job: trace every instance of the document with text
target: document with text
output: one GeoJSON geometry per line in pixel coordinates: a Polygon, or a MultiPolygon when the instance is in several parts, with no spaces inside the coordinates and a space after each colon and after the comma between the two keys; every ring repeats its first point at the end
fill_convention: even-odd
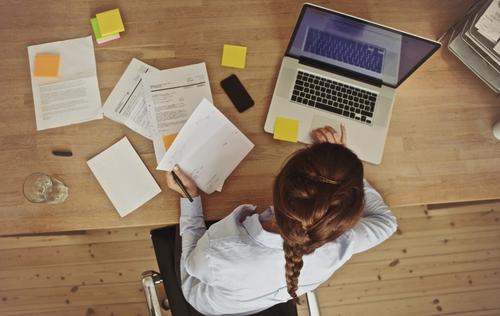
{"type": "Polygon", "coordinates": [[[150,139],[153,139],[150,124],[150,120],[147,107],[145,102],[143,85],[142,80],[142,75],[151,72],[157,71],[157,69],[135,58],[134,57],[108,97],[103,107],[104,115],[110,119],[125,125],[136,132],[150,139]]]}
{"type": "Polygon", "coordinates": [[[205,62],[191,65],[151,72],[143,74],[144,93],[150,119],[154,148],[158,164],[181,128],[188,119],[198,104],[205,98],[212,102],[212,96],[205,62]]]}
{"type": "Polygon", "coordinates": [[[28,52],[31,74],[31,80],[37,130],[41,130],[99,119],[103,118],[99,88],[97,79],[96,66],[92,36],[30,46],[28,52]],[[35,77],[35,61],[38,54],[51,54],[58,55],[60,59],[58,77],[35,77]]]}

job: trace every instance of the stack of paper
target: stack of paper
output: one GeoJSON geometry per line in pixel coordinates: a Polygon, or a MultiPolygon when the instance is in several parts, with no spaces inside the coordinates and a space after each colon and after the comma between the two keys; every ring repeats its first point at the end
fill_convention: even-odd
{"type": "Polygon", "coordinates": [[[142,75],[145,98],[150,118],[151,130],[153,137],[153,144],[158,164],[181,128],[191,115],[198,104],[205,98],[212,101],[212,96],[205,62],[191,65],[157,71],[150,71],[142,75]]]}
{"type": "Polygon", "coordinates": [[[97,43],[101,44],[120,38],[120,32],[123,32],[125,29],[121,17],[119,8],[111,10],[96,14],[96,17],[90,20],[91,24],[97,43]]]}
{"type": "Polygon", "coordinates": [[[497,93],[500,93],[500,0],[489,0],[487,1],[478,1],[462,20],[454,29],[449,41],[448,48],[470,69],[491,88],[497,93]]]}
{"type": "Polygon", "coordinates": [[[175,164],[179,164],[183,170],[193,179],[201,190],[209,194],[215,191],[221,191],[225,180],[255,145],[209,101],[204,99],[195,110],[179,132],[173,143],[159,164],[157,169],[171,171],[175,164]]]}
{"type": "MultiPolygon", "coordinates": [[[[171,69],[159,70],[133,58],[105,103],[104,112],[106,116],[129,127],[140,134],[153,140],[159,170],[171,170],[177,162],[188,175],[192,177],[202,191],[209,193],[221,191],[225,180],[254,146],[225,116],[212,105],[212,96],[205,62],[171,69]]],[[[103,183],[99,180],[112,201],[113,199],[103,183]]],[[[121,159],[119,155],[114,155],[115,160],[121,159]]],[[[131,180],[122,179],[124,183],[131,180]]],[[[283,130],[289,131],[286,125],[283,130]]],[[[89,166],[93,167],[90,160],[89,166]]]]}
{"type": "Polygon", "coordinates": [[[87,37],[37,45],[27,47],[31,73],[31,78],[37,130],[41,130],[99,119],[103,117],[96,71],[96,65],[92,37],[87,37]]]}
{"type": "Polygon", "coordinates": [[[123,217],[130,213],[157,195],[161,190],[138,155],[133,148],[128,139],[125,137],[87,162],[88,165],[119,214],[123,217]]]}

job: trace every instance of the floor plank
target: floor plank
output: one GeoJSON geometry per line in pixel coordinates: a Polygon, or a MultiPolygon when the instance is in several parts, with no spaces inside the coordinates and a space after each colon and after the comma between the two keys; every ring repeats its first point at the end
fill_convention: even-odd
{"type": "MultiPolygon", "coordinates": [[[[387,241],[367,252],[356,255],[316,291],[323,315],[500,315],[500,304],[497,299],[500,295],[500,223],[496,220],[499,216],[500,202],[487,204],[470,205],[447,208],[414,207],[394,209],[399,225],[399,231],[387,241]]],[[[143,271],[157,268],[149,236],[149,227],[118,230],[89,231],[82,234],[63,236],[0,237],[0,315],[12,316],[17,315],[70,315],[103,315],[110,316],[146,315],[146,305],[139,278],[143,271]]],[[[307,315],[307,305],[303,304],[298,307],[300,315],[307,315]]]]}

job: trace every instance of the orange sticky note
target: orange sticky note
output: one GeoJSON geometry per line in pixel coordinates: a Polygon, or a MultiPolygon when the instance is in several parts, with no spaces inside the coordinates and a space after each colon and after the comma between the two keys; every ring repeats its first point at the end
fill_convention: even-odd
{"type": "Polygon", "coordinates": [[[171,134],[163,136],[163,141],[165,150],[169,150],[167,149],[171,146],[175,139],[177,135],[177,133],[173,133],[175,134],[171,134]]]}
{"type": "Polygon", "coordinates": [[[57,54],[37,54],[35,58],[35,62],[34,77],[59,77],[59,70],[60,56],[57,54]]]}

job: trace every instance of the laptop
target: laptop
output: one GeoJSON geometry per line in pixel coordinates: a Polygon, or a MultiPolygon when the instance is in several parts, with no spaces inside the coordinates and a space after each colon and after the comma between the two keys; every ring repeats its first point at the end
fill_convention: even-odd
{"type": "Polygon", "coordinates": [[[442,45],[438,42],[325,8],[305,3],[302,9],[282,63],[264,128],[265,132],[274,133],[274,123],[277,117],[293,118],[299,121],[298,141],[305,143],[313,143],[310,134],[312,129],[329,125],[340,131],[340,124],[345,123],[348,138],[347,146],[363,160],[375,164],[381,163],[395,96],[395,89],[406,79],[442,45]]]}

